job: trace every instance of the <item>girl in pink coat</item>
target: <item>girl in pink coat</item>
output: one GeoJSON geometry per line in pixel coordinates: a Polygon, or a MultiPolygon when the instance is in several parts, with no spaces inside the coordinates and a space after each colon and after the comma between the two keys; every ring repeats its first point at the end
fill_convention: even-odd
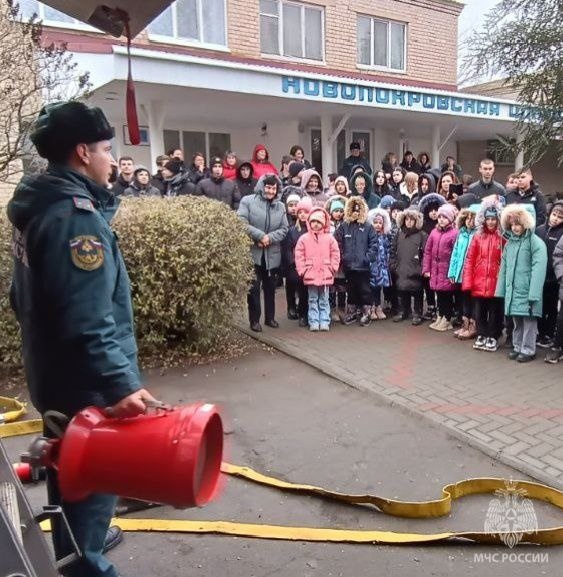
{"type": "Polygon", "coordinates": [[[452,204],[443,204],[438,210],[438,223],[429,236],[425,246],[422,271],[425,277],[429,278],[430,288],[436,292],[438,309],[438,319],[428,327],[438,331],[452,330],[451,319],[453,315],[455,285],[448,276],[450,261],[458,231],[454,226],[457,212],[452,204]]]}
{"type": "Polygon", "coordinates": [[[329,286],[333,285],[335,276],[339,268],[340,260],[340,253],[337,241],[330,232],[330,217],[326,210],[319,208],[314,208],[310,213],[307,220],[308,232],[300,237],[295,248],[295,262],[298,275],[303,279],[303,283],[308,287],[308,323],[311,331],[328,331],[330,326],[329,286]]]}

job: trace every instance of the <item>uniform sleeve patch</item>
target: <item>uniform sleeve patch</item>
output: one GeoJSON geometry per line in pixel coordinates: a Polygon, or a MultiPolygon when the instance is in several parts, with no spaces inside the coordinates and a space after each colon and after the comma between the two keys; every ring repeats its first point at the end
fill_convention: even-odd
{"type": "Polygon", "coordinates": [[[73,201],[76,208],[80,210],[86,210],[84,211],[94,212],[95,208],[93,204],[89,199],[82,197],[73,197],[73,201]]]}
{"type": "Polygon", "coordinates": [[[92,271],[101,267],[104,261],[103,245],[97,236],[79,236],[74,238],[70,242],[70,248],[72,263],[78,268],[87,271],[92,271]]]}

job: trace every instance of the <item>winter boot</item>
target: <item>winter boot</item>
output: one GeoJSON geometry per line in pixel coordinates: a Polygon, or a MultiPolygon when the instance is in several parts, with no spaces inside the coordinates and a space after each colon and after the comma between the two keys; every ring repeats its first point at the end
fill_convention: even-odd
{"type": "Polygon", "coordinates": [[[370,324],[371,310],[371,306],[369,305],[363,305],[361,315],[359,321],[360,326],[367,326],[370,324]]]}
{"type": "Polygon", "coordinates": [[[474,319],[469,319],[469,324],[466,332],[462,334],[459,335],[460,340],[469,340],[475,338],[477,335],[476,323],[474,319]]]}
{"type": "Polygon", "coordinates": [[[453,332],[454,336],[457,338],[461,338],[461,335],[465,333],[468,329],[469,325],[469,320],[467,317],[463,317],[461,327],[460,327],[453,332]]]}
{"type": "Polygon", "coordinates": [[[348,305],[346,313],[341,319],[342,324],[346,325],[350,325],[354,323],[358,316],[358,307],[355,305],[348,305]]]}

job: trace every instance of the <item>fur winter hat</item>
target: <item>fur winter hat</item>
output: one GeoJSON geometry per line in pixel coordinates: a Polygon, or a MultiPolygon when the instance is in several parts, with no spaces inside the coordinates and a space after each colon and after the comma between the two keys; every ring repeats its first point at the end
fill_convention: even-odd
{"type": "Polygon", "coordinates": [[[373,209],[368,212],[368,223],[372,226],[377,218],[381,219],[383,222],[383,230],[384,234],[388,234],[391,229],[391,220],[388,212],[384,209],[378,207],[378,208],[373,209]]]}
{"type": "Polygon", "coordinates": [[[438,208],[438,216],[444,216],[448,220],[450,224],[454,224],[457,214],[457,210],[453,205],[449,204],[444,204],[438,208]]]}
{"type": "Polygon", "coordinates": [[[413,207],[409,207],[399,214],[397,218],[397,225],[401,228],[403,227],[406,217],[410,217],[415,220],[415,227],[417,230],[421,230],[423,225],[423,216],[420,211],[413,207]]]}
{"type": "Polygon", "coordinates": [[[96,107],[89,107],[78,101],[52,103],[43,107],[32,129],[30,137],[40,156],[48,160],[59,161],[64,161],[74,146],[81,143],[90,144],[113,138],[113,131],[106,117],[101,109],[96,107]]]}
{"type": "Polygon", "coordinates": [[[361,224],[365,223],[367,220],[368,210],[368,206],[363,197],[358,195],[350,196],[346,202],[344,220],[349,223],[353,222],[357,222],[361,224]],[[354,213],[358,213],[358,217],[356,218],[353,217],[354,213]]]}

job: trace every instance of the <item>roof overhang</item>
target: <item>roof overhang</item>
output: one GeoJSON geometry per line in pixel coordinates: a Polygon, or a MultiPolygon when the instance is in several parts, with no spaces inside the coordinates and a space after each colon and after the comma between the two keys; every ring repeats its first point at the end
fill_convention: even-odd
{"type": "Polygon", "coordinates": [[[114,36],[118,37],[124,34],[124,23],[120,15],[120,11],[128,15],[132,38],[137,35],[167,7],[171,4],[173,0],[144,0],[140,2],[136,0],[102,0],[79,0],[43,0],[43,3],[114,36]]]}
{"type": "MultiPolygon", "coordinates": [[[[139,105],[155,100],[165,103],[166,114],[185,119],[220,115],[241,123],[259,114],[267,118],[287,116],[300,119],[319,117],[321,113],[340,114],[350,113],[354,118],[382,122],[395,121],[414,122],[420,126],[440,125],[445,129],[457,125],[475,136],[498,133],[511,134],[519,109],[515,102],[456,92],[451,92],[331,76],[326,74],[295,71],[256,64],[242,64],[216,58],[208,58],[135,48],[132,52],[133,67],[139,105]]],[[[89,71],[94,85],[94,101],[99,105],[113,107],[112,100],[122,101],[118,95],[127,77],[126,50],[120,46],[113,46],[110,52],[99,54],[73,53],[81,69],[89,71]]]]}

